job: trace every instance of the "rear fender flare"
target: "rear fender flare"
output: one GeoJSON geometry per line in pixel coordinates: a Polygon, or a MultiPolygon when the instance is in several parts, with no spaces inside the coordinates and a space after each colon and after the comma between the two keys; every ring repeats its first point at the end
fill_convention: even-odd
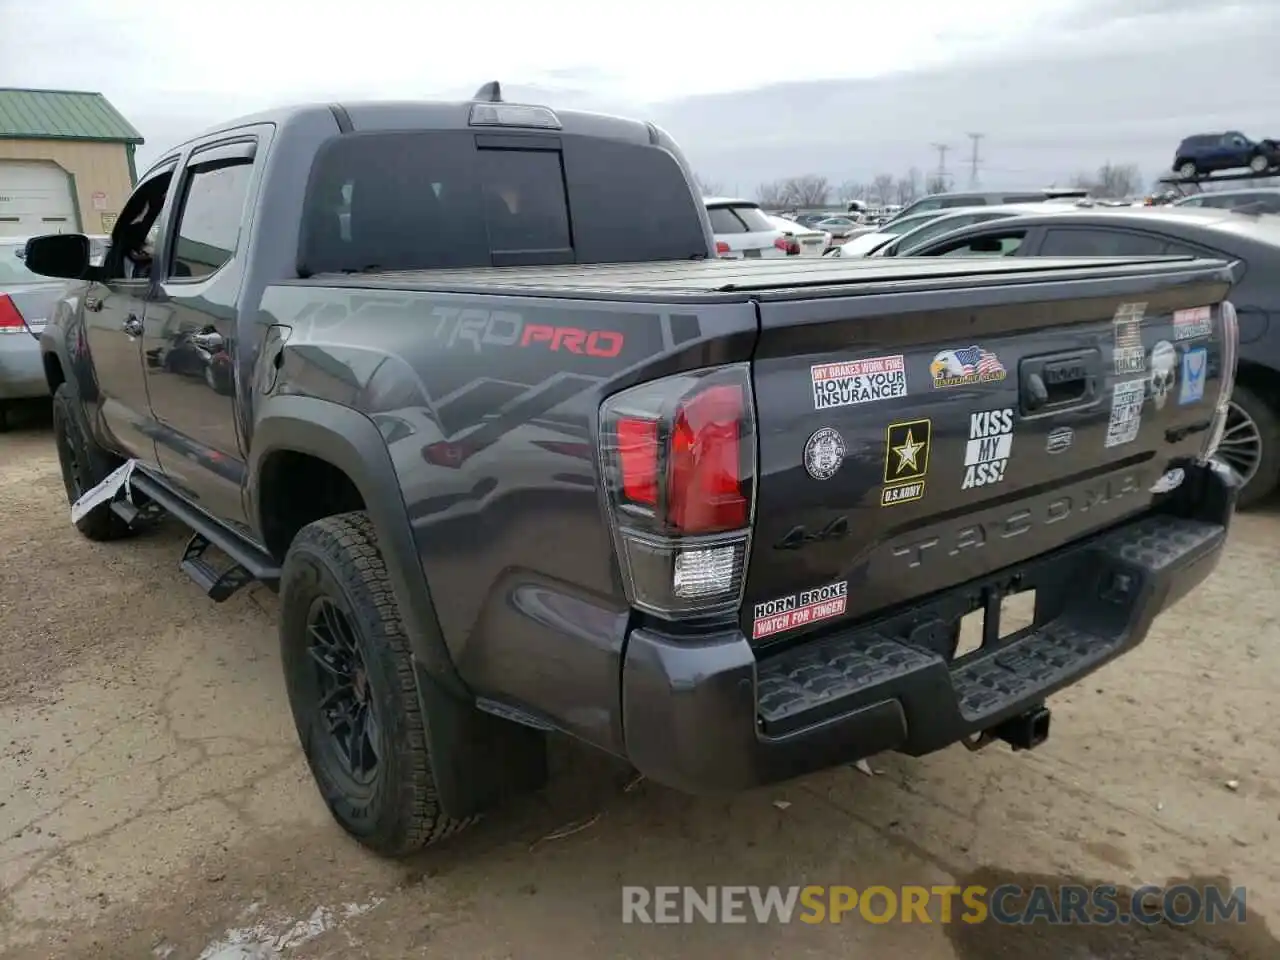
{"type": "Polygon", "coordinates": [[[279,395],[264,400],[255,419],[248,465],[247,514],[256,521],[259,532],[263,529],[259,491],[262,466],[274,451],[292,451],[325,460],[345,473],[354,483],[372,520],[414,657],[420,668],[442,689],[470,702],[472,698],[458,675],[447,648],[412,534],[409,517],[386,443],[376,424],[360,411],[326,400],[294,395],[279,395]]]}

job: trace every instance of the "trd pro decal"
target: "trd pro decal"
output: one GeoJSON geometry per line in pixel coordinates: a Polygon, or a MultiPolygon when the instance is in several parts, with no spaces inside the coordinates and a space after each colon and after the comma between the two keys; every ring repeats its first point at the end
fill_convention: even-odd
{"type": "Polygon", "coordinates": [[[1152,399],[1157,410],[1163,409],[1176,381],[1176,370],[1178,363],[1177,353],[1174,347],[1167,341],[1156,342],[1152,350],[1149,380],[1152,399]]]}
{"type": "Polygon", "coordinates": [[[1181,384],[1178,403],[1183,404],[1197,403],[1203,398],[1205,386],[1208,353],[1206,347],[1195,347],[1185,351],[1182,357],[1181,384]]]}
{"type": "Polygon", "coordinates": [[[1208,337],[1212,331],[1212,315],[1210,306],[1202,306],[1194,308],[1175,311],[1173,315],[1174,339],[1178,341],[1208,337]]]}
{"type": "Polygon", "coordinates": [[[753,639],[760,639],[841,615],[846,611],[848,581],[841,581],[762,603],[757,603],[754,608],[753,639]]]}
{"type": "Polygon", "coordinates": [[[880,506],[890,506],[919,499],[923,496],[931,446],[931,419],[918,419],[911,421],[891,424],[887,427],[884,472],[884,484],[880,496],[880,506]]]}
{"type": "Polygon", "coordinates": [[[804,465],[809,475],[815,479],[822,480],[828,479],[836,473],[841,465],[845,456],[846,448],[843,438],[834,428],[824,427],[814,432],[807,441],[804,450],[804,465]]]}
{"type": "Polygon", "coordinates": [[[930,372],[935,388],[944,388],[981,383],[1003,381],[1007,376],[1006,370],[996,354],[976,345],[940,351],[933,359],[930,365],[930,372]]]}
{"type": "Polygon", "coordinates": [[[1121,375],[1140,373],[1145,371],[1145,353],[1142,342],[1141,325],[1145,312],[1146,303],[1128,303],[1120,305],[1113,318],[1113,364],[1115,373],[1121,375]]]}
{"type": "Polygon", "coordinates": [[[968,440],[966,444],[964,461],[965,471],[962,483],[962,490],[999,483],[1004,480],[1010,455],[1013,431],[1013,411],[1011,407],[971,413],[968,440]]]}
{"type": "Polygon", "coordinates": [[[1136,439],[1141,423],[1142,409],[1146,393],[1147,378],[1140,378],[1115,384],[1113,388],[1113,396],[1105,443],[1108,448],[1128,443],[1136,439]]]}
{"type": "Polygon", "coordinates": [[[901,354],[844,362],[811,365],[811,375],[814,409],[820,410],[902,397],[908,393],[904,358],[901,354]]]}

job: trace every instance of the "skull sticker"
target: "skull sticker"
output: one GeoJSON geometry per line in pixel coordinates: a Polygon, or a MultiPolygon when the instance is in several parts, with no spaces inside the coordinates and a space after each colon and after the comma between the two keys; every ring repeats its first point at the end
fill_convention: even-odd
{"type": "Polygon", "coordinates": [[[1176,378],[1177,352],[1169,341],[1159,341],[1152,348],[1149,379],[1151,396],[1157,409],[1163,408],[1174,386],[1176,378]]]}

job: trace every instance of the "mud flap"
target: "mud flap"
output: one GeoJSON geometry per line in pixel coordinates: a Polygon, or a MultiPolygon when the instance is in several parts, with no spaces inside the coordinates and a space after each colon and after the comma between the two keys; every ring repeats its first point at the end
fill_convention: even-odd
{"type": "Polygon", "coordinates": [[[75,501],[71,507],[71,519],[73,524],[77,523],[94,508],[102,504],[111,502],[123,493],[125,499],[132,503],[132,491],[130,487],[130,478],[138,463],[137,459],[130,459],[75,501]]]}

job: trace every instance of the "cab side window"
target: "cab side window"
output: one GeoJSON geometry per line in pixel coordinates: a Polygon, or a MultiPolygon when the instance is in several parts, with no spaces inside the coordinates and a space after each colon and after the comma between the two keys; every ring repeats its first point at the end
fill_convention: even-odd
{"type": "Polygon", "coordinates": [[[252,170],[252,158],[235,158],[190,167],[177,222],[173,231],[174,243],[170,277],[176,280],[201,280],[214,274],[230,260],[237,249],[252,170]]]}
{"type": "Polygon", "coordinates": [[[150,279],[158,229],[158,221],[174,172],[172,168],[144,180],[135,190],[123,209],[115,227],[103,261],[105,276],[110,281],[150,279]]]}

